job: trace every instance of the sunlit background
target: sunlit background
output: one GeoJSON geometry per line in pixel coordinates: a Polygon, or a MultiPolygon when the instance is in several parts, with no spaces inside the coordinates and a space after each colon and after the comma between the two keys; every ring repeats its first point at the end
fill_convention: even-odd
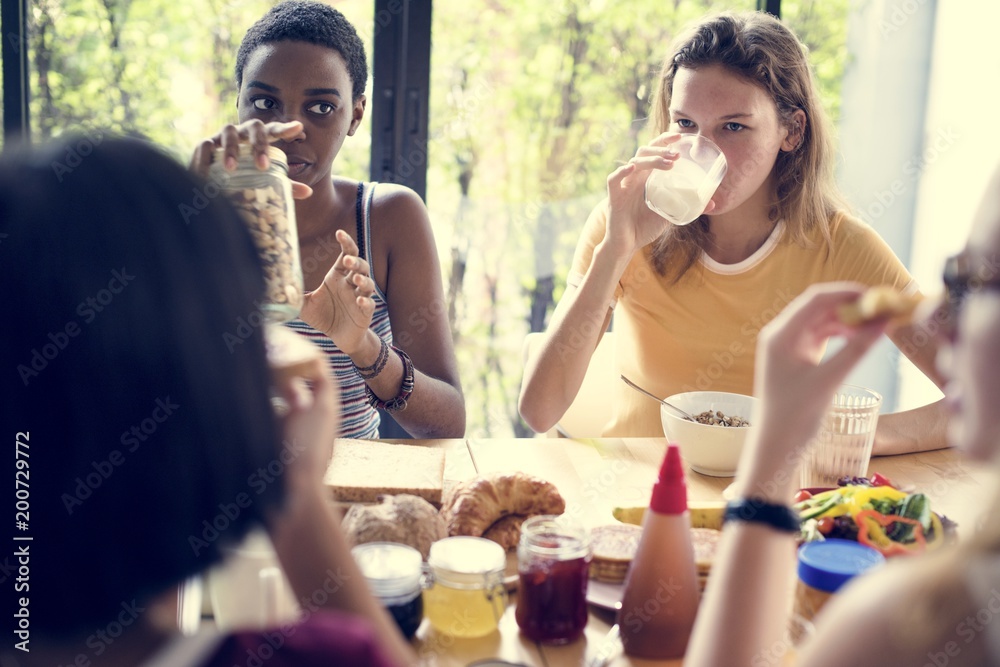
{"type": "MultiPolygon", "coordinates": [[[[649,137],[645,122],[655,76],[672,36],[687,22],[715,9],[753,9],[755,1],[664,0],[435,0],[434,5],[427,201],[435,231],[468,408],[468,435],[486,437],[528,434],[516,413],[524,335],[543,326],[562,292],[573,248],[589,209],[603,195],[605,176],[649,137]]],[[[993,32],[1000,23],[1000,3],[990,0],[951,2],[928,0],[783,0],[782,16],[808,45],[827,108],[838,124],[841,145],[840,181],[858,213],[888,241],[926,291],[937,291],[943,258],[961,247],[985,181],[1000,156],[1000,137],[991,118],[1000,104],[996,81],[1000,55],[993,32]]],[[[34,141],[74,128],[100,126],[140,133],[168,147],[185,163],[196,143],[235,118],[234,56],[245,29],[273,3],[259,0],[35,0],[31,2],[31,121],[34,141]]],[[[940,395],[886,343],[875,350],[853,379],[884,393],[887,409],[920,405],[940,395]]],[[[353,178],[368,179],[371,133],[368,121],[342,150],[334,169],[353,178]]],[[[374,6],[370,0],[330,1],[356,24],[371,50],[374,6]]]]}

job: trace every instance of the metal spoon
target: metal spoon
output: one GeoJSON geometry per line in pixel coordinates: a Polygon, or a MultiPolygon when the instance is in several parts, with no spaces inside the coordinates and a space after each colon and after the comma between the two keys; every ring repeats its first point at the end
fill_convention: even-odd
{"type": "Polygon", "coordinates": [[[672,410],[683,418],[693,422],[697,421],[694,417],[685,411],[656,396],[652,393],[636,384],[623,375],[620,375],[621,378],[627,385],[652,398],[668,408],[672,410]]]}

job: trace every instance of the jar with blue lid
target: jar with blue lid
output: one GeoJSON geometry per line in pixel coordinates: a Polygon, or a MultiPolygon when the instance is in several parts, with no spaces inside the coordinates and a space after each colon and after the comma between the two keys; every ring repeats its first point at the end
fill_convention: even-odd
{"type": "Polygon", "coordinates": [[[805,543],[798,551],[798,579],[795,596],[795,613],[811,622],[831,597],[839,591],[850,580],[884,563],[885,559],[883,555],[873,548],[854,541],[832,538],[822,541],[805,543]]]}

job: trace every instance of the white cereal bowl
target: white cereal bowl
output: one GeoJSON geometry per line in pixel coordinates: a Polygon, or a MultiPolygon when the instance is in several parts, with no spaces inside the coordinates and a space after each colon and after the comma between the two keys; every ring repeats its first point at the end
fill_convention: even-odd
{"type": "Polygon", "coordinates": [[[677,394],[667,397],[666,401],[694,416],[706,411],[720,411],[727,416],[738,416],[751,422],[749,427],[729,427],[705,424],[686,420],[664,406],[660,407],[661,421],[665,436],[670,442],[678,445],[683,459],[695,472],[714,477],[730,477],[735,475],[744,444],[755,423],[759,400],[751,396],[722,392],[697,391],[677,394]]]}

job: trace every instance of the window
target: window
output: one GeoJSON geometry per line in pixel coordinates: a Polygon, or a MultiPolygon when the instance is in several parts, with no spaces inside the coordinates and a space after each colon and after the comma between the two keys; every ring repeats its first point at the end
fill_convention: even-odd
{"type": "MultiPolygon", "coordinates": [[[[607,174],[650,138],[645,125],[654,84],[672,35],[681,27],[711,10],[756,8],[754,0],[663,2],[659,0],[564,0],[546,3],[439,0],[434,3],[428,184],[427,200],[435,227],[467,405],[469,435],[487,437],[530,434],[518,416],[516,406],[522,371],[522,345],[527,332],[542,330],[562,292],[579,232],[592,207],[604,196],[607,174]]],[[[784,0],[781,11],[811,49],[828,106],[836,115],[845,54],[847,0],[823,2],[784,0]]]]}
{"type": "MultiPolygon", "coordinates": [[[[246,30],[275,3],[268,0],[231,2],[224,0],[32,0],[30,4],[31,132],[34,141],[44,140],[70,130],[98,127],[144,135],[174,152],[185,163],[198,141],[216,133],[224,124],[236,121],[234,67],[236,51],[246,30]]],[[[344,147],[336,165],[343,174],[367,179],[370,142],[370,123],[366,123],[344,147]]],[[[361,1],[343,0],[331,3],[358,26],[373,26],[373,3],[361,1]]],[[[370,51],[373,30],[359,30],[370,51]]]]}
{"type": "MultiPolygon", "coordinates": [[[[756,8],[758,0],[557,0],[543,4],[519,0],[438,0],[434,2],[427,196],[446,285],[446,299],[466,394],[470,436],[528,435],[516,412],[525,333],[543,329],[562,292],[580,227],[594,205],[604,194],[606,174],[650,138],[645,125],[654,82],[672,35],[683,25],[711,10],[756,8]]],[[[144,134],[186,161],[197,142],[235,119],[235,92],[232,71],[237,46],[247,27],[271,6],[274,0],[30,0],[31,115],[33,140],[42,140],[72,129],[100,126],[144,134]]],[[[848,0],[782,0],[781,13],[810,48],[828,109],[836,119],[840,112],[840,87],[845,64],[848,0]]],[[[372,111],[379,102],[369,93],[367,120],[339,154],[334,170],[351,178],[369,178],[372,111]]],[[[371,49],[377,26],[373,0],[325,0],[347,14],[371,49]]]]}

